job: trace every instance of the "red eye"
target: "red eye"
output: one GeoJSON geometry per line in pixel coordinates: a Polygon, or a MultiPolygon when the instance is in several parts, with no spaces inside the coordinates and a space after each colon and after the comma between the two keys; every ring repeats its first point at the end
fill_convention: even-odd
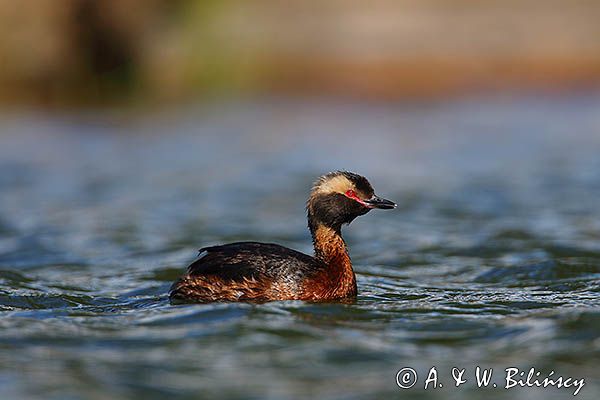
{"type": "Polygon", "coordinates": [[[347,190],[345,194],[348,197],[353,198],[357,197],[355,191],[350,189],[351,190],[347,190]]]}

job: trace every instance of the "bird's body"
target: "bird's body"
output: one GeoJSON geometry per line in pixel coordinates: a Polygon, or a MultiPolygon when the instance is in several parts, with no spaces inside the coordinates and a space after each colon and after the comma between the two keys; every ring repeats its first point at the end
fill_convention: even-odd
{"type": "MultiPolygon", "coordinates": [[[[201,249],[198,259],[189,266],[187,274],[176,283],[171,294],[171,298],[201,302],[210,301],[266,301],[274,299],[285,300],[317,300],[323,298],[348,297],[356,294],[356,284],[351,267],[347,272],[348,284],[337,293],[329,295],[318,288],[324,285],[315,285],[329,275],[335,275],[338,271],[330,270],[328,265],[318,259],[297,251],[275,244],[251,242],[238,242],[225,245],[205,248],[201,249]]],[[[332,276],[331,281],[342,280],[341,276],[332,276]]]]}
{"type": "Polygon", "coordinates": [[[395,203],[375,197],[369,182],[363,177],[347,172],[335,172],[323,176],[314,186],[307,204],[308,220],[315,250],[315,257],[275,244],[251,242],[240,242],[200,249],[199,257],[189,266],[186,274],[173,284],[170,293],[171,300],[177,302],[302,300],[317,301],[342,299],[355,296],[357,292],[355,276],[345,243],[341,235],[341,224],[349,223],[357,216],[364,214],[373,208],[394,208],[395,203]]]}

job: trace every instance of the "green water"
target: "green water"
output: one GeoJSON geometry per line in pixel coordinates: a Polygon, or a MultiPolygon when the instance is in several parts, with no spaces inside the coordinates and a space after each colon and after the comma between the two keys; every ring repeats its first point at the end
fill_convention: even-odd
{"type": "Polygon", "coordinates": [[[370,104],[273,100],[233,103],[127,117],[102,114],[69,115],[11,114],[0,117],[0,391],[2,399],[180,399],[189,398],[266,399],[503,398],[552,399],[573,398],[574,388],[503,388],[506,367],[541,370],[541,380],[554,370],[556,376],[586,379],[576,398],[600,398],[600,96],[579,96],[551,100],[523,96],[423,104],[370,104]],[[303,206],[311,183],[321,173],[343,168],[367,175],[378,193],[399,203],[397,211],[373,212],[353,222],[344,232],[357,273],[359,294],[354,304],[288,302],[170,306],[166,294],[171,282],[181,274],[201,246],[240,240],[270,241],[311,253],[303,206]],[[405,367],[414,368],[419,380],[413,388],[402,390],[396,384],[396,372],[405,367]],[[498,387],[476,388],[475,367],[494,369],[492,382],[498,387]],[[424,389],[425,378],[434,365],[444,387],[424,389]],[[465,368],[468,382],[455,388],[451,368],[465,368]]]}

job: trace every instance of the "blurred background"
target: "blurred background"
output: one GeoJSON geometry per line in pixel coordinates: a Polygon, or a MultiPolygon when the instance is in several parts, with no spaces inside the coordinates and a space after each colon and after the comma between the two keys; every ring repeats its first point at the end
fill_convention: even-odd
{"type": "Polygon", "coordinates": [[[404,397],[444,399],[561,399],[572,397],[574,389],[500,389],[477,389],[473,379],[458,389],[451,384],[450,368],[493,368],[499,375],[509,366],[586,379],[577,399],[600,399],[600,0],[323,0],[319,1],[231,0],[0,0],[0,395],[1,399],[261,399],[375,399],[404,397]],[[274,242],[312,254],[304,207],[310,185],[321,173],[344,168],[367,176],[378,193],[399,203],[395,211],[370,213],[343,230],[357,275],[359,294],[354,304],[315,304],[295,302],[169,305],[166,292],[203,246],[242,240],[274,242]],[[436,365],[445,388],[423,391],[421,384],[403,392],[395,384],[396,371],[413,366],[421,377],[436,365]]]}
{"type": "Polygon", "coordinates": [[[328,0],[322,1],[283,2],[271,0],[245,1],[125,0],[48,0],[16,2],[1,0],[0,5],[0,100],[6,105],[65,106],[183,102],[223,95],[273,94],[282,95],[327,95],[384,100],[442,97],[453,95],[528,89],[556,92],[597,88],[600,81],[600,2],[593,0],[528,0],[514,1],[440,0],[408,1],[378,0],[373,2],[328,0]]]}

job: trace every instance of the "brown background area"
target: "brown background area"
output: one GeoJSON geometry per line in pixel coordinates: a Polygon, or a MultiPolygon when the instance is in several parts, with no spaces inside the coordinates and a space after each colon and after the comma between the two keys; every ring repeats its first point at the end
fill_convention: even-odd
{"type": "Polygon", "coordinates": [[[0,0],[0,99],[4,104],[73,105],[136,101],[178,101],[224,93],[262,93],[336,95],[382,99],[416,98],[486,91],[524,89],[563,90],[598,87],[600,75],[600,0],[501,0],[341,1],[337,0],[290,2],[269,0],[245,1],[89,0],[44,0],[19,2],[0,0]]]}

